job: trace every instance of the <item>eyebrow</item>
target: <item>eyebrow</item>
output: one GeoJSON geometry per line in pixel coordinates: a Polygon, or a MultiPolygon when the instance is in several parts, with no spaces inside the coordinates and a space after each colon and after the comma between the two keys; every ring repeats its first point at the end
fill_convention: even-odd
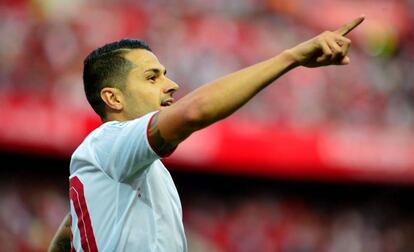
{"type": "Polygon", "coordinates": [[[167,74],[167,70],[166,69],[156,68],[151,68],[146,70],[145,69],[144,74],[145,72],[149,72],[151,71],[156,73],[157,74],[161,73],[163,70],[165,76],[167,74]]]}

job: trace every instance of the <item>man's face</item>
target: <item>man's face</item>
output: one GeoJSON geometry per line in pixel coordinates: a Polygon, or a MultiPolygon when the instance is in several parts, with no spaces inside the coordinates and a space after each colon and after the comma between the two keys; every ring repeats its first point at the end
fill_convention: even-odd
{"type": "Polygon", "coordinates": [[[172,105],[174,101],[172,97],[173,93],[180,87],[174,82],[166,77],[166,69],[158,60],[156,56],[150,51],[143,49],[133,49],[124,56],[128,60],[134,65],[128,75],[124,92],[124,109],[129,120],[143,115],[149,112],[162,109],[164,107],[172,105]]]}

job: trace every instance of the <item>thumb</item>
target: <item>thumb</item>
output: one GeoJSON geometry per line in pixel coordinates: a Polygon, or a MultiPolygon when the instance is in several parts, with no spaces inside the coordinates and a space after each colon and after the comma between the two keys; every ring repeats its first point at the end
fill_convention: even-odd
{"type": "Polygon", "coordinates": [[[350,58],[347,56],[346,56],[341,60],[340,65],[348,65],[350,62],[350,58]]]}

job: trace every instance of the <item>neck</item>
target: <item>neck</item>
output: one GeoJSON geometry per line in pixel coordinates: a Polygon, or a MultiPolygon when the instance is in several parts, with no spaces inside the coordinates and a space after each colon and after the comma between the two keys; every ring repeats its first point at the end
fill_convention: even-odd
{"type": "Polygon", "coordinates": [[[116,121],[127,121],[135,119],[140,117],[146,114],[147,113],[142,113],[135,115],[128,115],[125,113],[107,113],[105,119],[104,117],[103,122],[116,121]]]}
{"type": "Polygon", "coordinates": [[[103,122],[116,121],[126,121],[131,120],[129,119],[125,116],[122,114],[116,113],[118,114],[110,113],[108,114],[107,114],[105,118],[104,117],[103,122]]]}

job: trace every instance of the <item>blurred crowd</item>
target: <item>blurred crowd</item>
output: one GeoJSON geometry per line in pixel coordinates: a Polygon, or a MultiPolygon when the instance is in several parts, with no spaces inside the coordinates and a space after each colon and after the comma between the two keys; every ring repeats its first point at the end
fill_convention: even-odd
{"type": "Polygon", "coordinates": [[[4,0],[0,5],[0,89],[2,94],[25,95],[27,99],[49,99],[57,106],[89,109],[82,88],[82,61],[91,50],[108,42],[126,37],[143,39],[148,42],[163,64],[167,67],[169,76],[181,85],[178,97],[203,84],[221,76],[277,54],[327,29],[333,29],[361,13],[366,13],[368,21],[350,35],[354,42],[350,54],[352,62],[349,66],[320,69],[298,69],[280,79],[277,85],[273,85],[249,102],[233,119],[242,118],[254,119],[258,123],[296,127],[311,127],[321,125],[358,125],[378,127],[398,127],[411,129],[414,125],[414,110],[413,57],[414,53],[412,20],[414,7],[412,1],[368,1],[337,1],[319,0],[310,2],[303,0],[214,0],[210,1],[196,0],[121,1],[47,0],[4,0]]]}
{"type": "MultiPolygon", "coordinates": [[[[330,195],[334,200],[326,199],[310,186],[305,190],[315,193],[313,197],[302,196],[303,194],[282,190],[278,193],[269,189],[266,193],[241,192],[230,194],[197,192],[197,184],[192,192],[184,192],[181,196],[183,203],[184,222],[189,251],[196,252],[329,252],[408,252],[414,250],[414,216],[411,208],[404,209],[404,205],[395,204],[385,197],[368,197],[367,201],[346,200],[343,195],[337,195],[333,192],[325,192],[324,195],[330,195]]],[[[3,180],[0,192],[0,251],[17,252],[42,252],[46,250],[57,228],[68,211],[68,198],[63,185],[55,183],[28,182],[15,184],[3,180]]],[[[357,198],[359,196],[354,192],[348,196],[357,198]]]]}
{"type": "MultiPolygon", "coordinates": [[[[66,188],[66,185],[60,185],[52,182],[44,183],[29,181],[14,183],[7,182],[3,180],[0,189],[0,251],[17,252],[42,252],[46,251],[55,232],[62,221],[64,216],[68,213],[69,208],[67,194],[62,188],[66,188]]],[[[42,178],[39,176],[33,176],[34,181],[42,178]]]]}
{"type": "Polygon", "coordinates": [[[224,252],[228,251],[247,252],[261,251],[266,252],[370,252],[403,252],[414,251],[414,219],[412,214],[405,216],[399,215],[401,210],[392,206],[376,202],[359,205],[355,203],[344,206],[328,202],[318,206],[313,202],[309,202],[297,195],[292,197],[278,197],[269,195],[253,195],[235,200],[228,201],[215,197],[206,198],[198,197],[185,208],[185,219],[186,231],[189,238],[190,251],[205,252],[209,251],[224,252]]]}

